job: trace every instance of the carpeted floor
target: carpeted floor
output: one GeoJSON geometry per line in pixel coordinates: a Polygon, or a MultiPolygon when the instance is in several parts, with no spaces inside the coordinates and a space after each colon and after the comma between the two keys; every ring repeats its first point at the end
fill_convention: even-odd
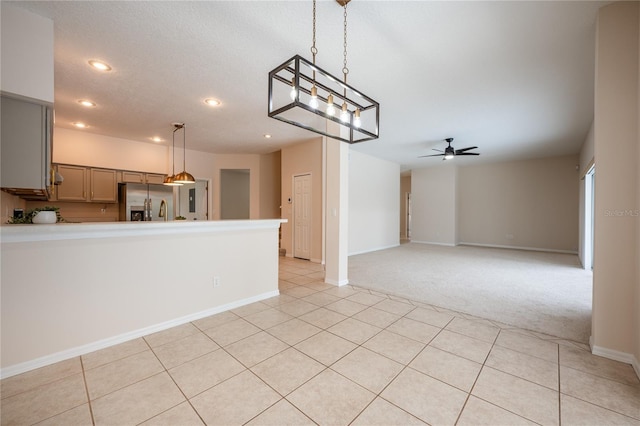
{"type": "Polygon", "coordinates": [[[349,280],[350,284],[401,296],[460,312],[478,316],[534,331],[586,343],[591,333],[592,287],[592,272],[583,270],[576,255],[528,251],[461,246],[453,247],[409,243],[393,248],[349,257],[349,280]]]}

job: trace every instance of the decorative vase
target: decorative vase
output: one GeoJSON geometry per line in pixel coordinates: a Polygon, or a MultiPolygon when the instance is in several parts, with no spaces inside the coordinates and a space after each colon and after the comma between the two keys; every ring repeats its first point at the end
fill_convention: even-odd
{"type": "Polygon", "coordinates": [[[33,216],[32,221],[35,224],[53,224],[57,222],[57,216],[55,211],[40,211],[35,215],[33,216]]]}

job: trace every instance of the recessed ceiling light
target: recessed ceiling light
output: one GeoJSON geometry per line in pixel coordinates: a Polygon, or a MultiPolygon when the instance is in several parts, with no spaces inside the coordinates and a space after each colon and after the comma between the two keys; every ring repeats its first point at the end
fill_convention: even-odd
{"type": "Polygon", "coordinates": [[[88,63],[94,68],[101,71],[111,71],[111,66],[110,66],[104,62],[97,60],[90,60],[88,63]]]}
{"type": "Polygon", "coordinates": [[[149,138],[154,142],[162,142],[165,140],[163,139],[162,138],[158,136],[156,136],[149,138]]]}
{"type": "Polygon", "coordinates": [[[204,100],[204,103],[210,106],[214,107],[219,106],[221,105],[221,101],[211,98],[209,98],[204,100]]]}
{"type": "Polygon", "coordinates": [[[81,122],[75,122],[73,123],[72,123],[75,127],[84,129],[90,127],[86,124],[81,122]]]}
{"type": "Polygon", "coordinates": [[[265,134],[263,135],[265,139],[266,137],[267,139],[272,137],[272,135],[270,134],[265,134]]]}
{"type": "Polygon", "coordinates": [[[76,101],[83,106],[88,107],[95,107],[96,105],[97,104],[89,100],[80,99],[80,100],[76,101]]]}

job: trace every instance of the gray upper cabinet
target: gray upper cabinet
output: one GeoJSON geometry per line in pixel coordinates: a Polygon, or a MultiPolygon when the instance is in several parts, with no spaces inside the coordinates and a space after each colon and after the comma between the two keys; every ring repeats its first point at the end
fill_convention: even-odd
{"type": "Polygon", "coordinates": [[[1,155],[0,184],[3,190],[26,199],[43,200],[48,199],[48,188],[50,184],[51,162],[51,138],[52,124],[51,120],[52,112],[48,106],[2,95],[0,108],[1,118],[0,151],[1,155]]]}

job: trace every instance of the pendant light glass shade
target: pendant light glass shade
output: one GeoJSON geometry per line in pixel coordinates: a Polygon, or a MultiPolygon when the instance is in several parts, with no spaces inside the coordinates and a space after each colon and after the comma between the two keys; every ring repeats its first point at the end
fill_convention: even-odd
{"type": "Polygon", "coordinates": [[[180,125],[183,131],[183,172],[179,173],[174,176],[174,182],[180,184],[191,183],[195,183],[195,178],[191,174],[186,171],[186,125],[183,123],[180,125]]]}
{"type": "Polygon", "coordinates": [[[174,129],[172,133],[172,175],[165,177],[164,182],[163,180],[163,185],[170,186],[182,186],[182,184],[175,181],[175,133],[179,128],[174,122],[174,129]]]}

